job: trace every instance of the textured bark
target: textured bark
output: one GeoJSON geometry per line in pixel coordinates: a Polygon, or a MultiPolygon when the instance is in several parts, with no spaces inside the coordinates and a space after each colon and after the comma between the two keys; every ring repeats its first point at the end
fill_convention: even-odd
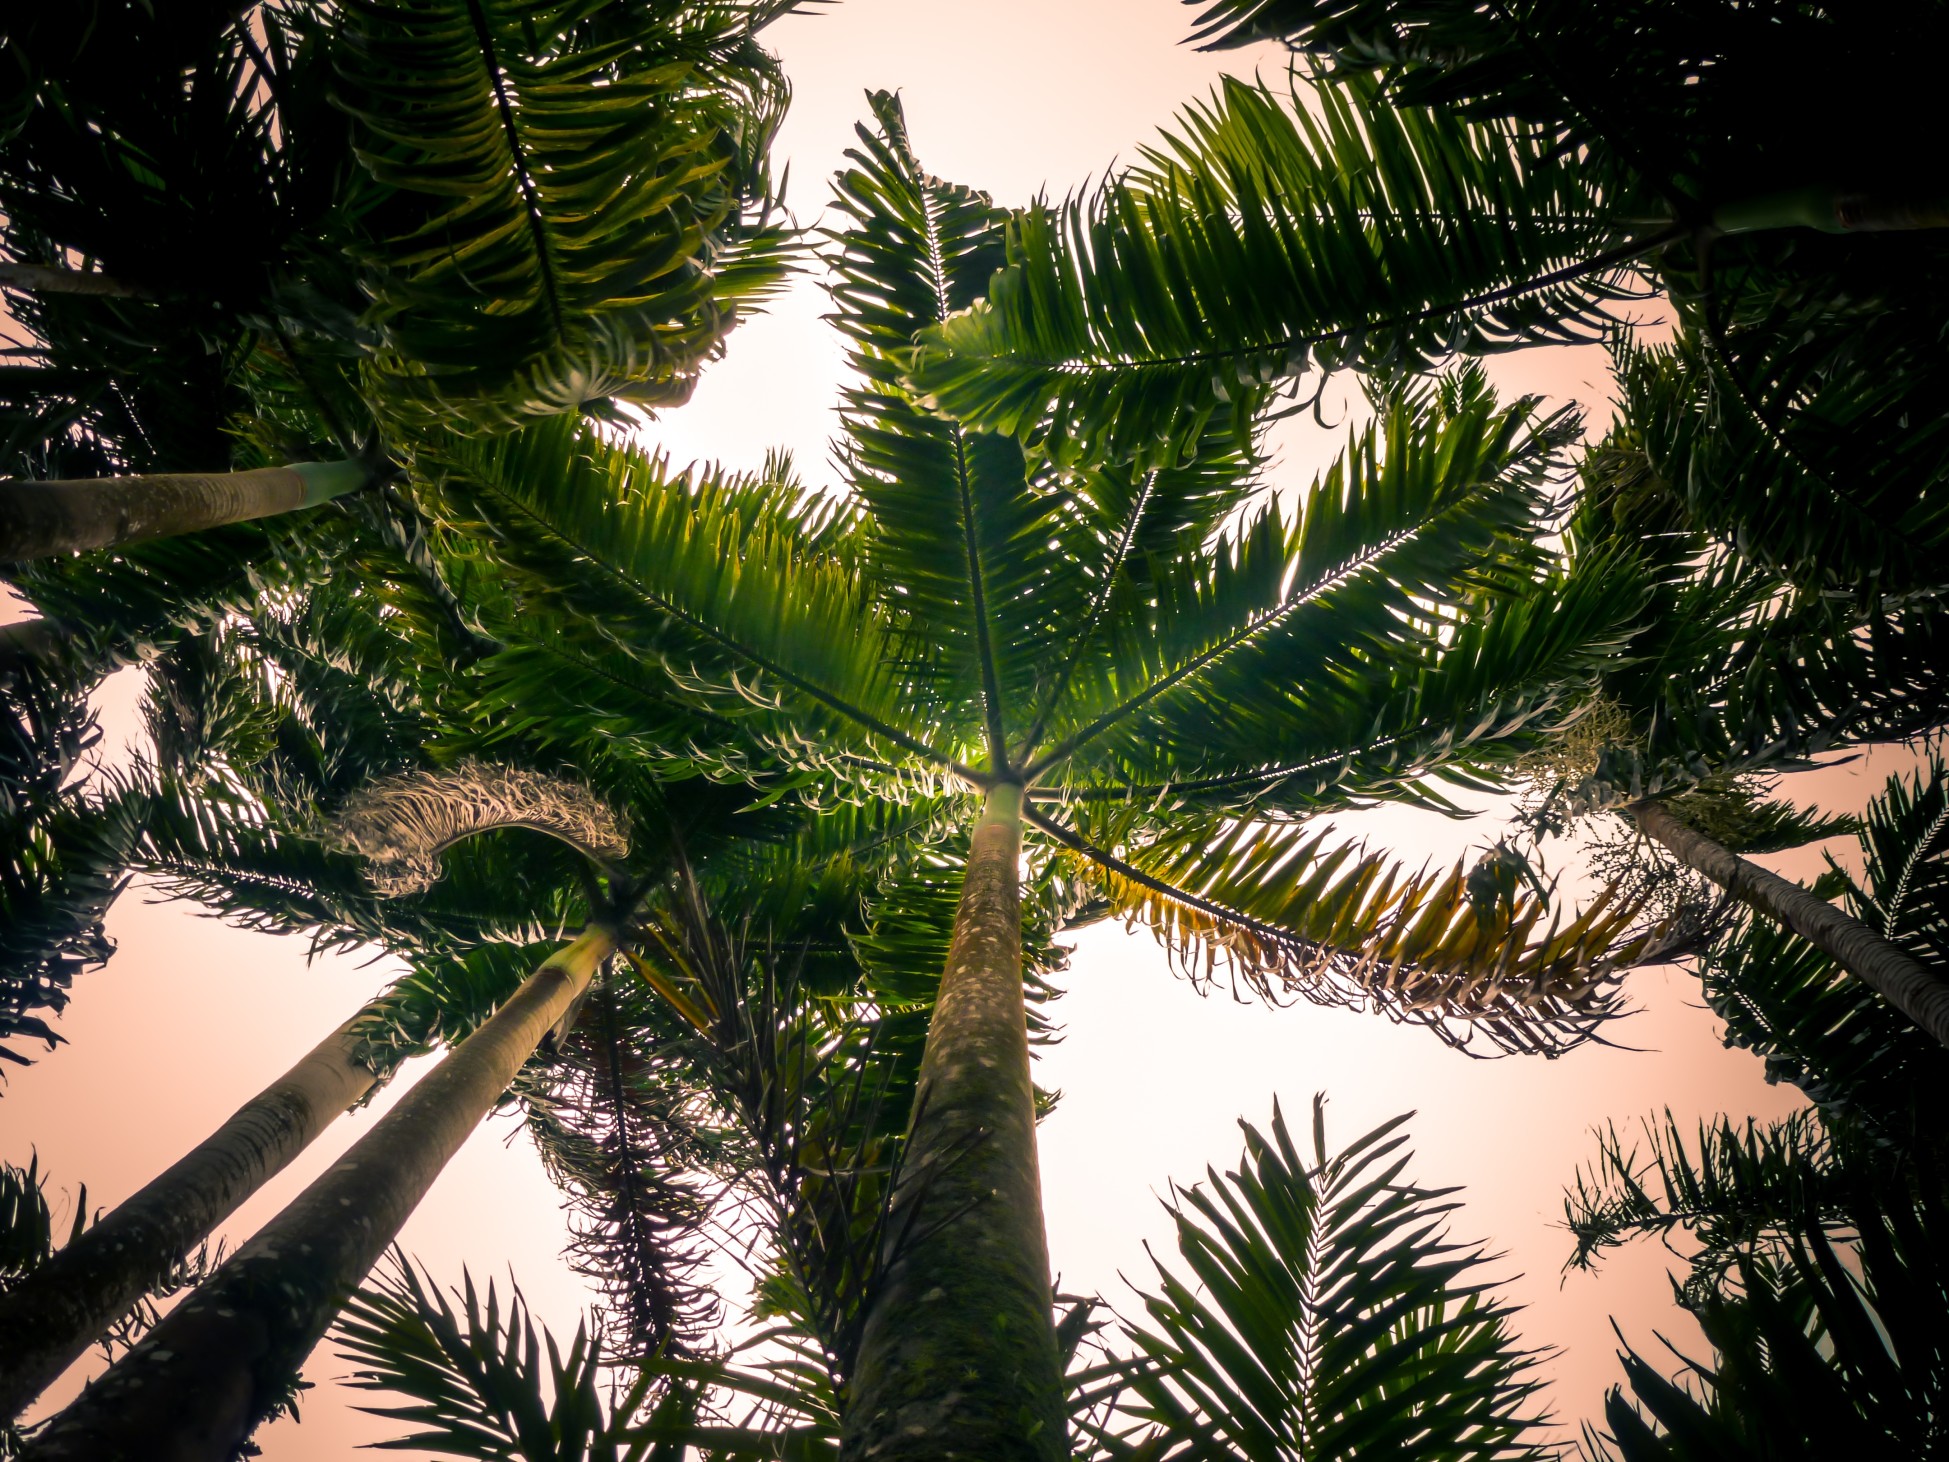
{"type": "Polygon", "coordinates": [[[549,1032],[563,1021],[615,944],[611,931],[594,925],[542,965],[513,996],[413,1089],[349,1152],[265,1227],[49,1426],[22,1455],[33,1462],[81,1458],[89,1462],[227,1462],[277,1400],[354,1288],[360,1283],[445,1166],[549,1032]]]}
{"type": "Polygon", "coordinates": [[[974,833],[951,949],[926,1043],[913,1126],[890,1212],[880,1275],[869,1304],[845,1416],[844,1462],[948,1462],[1054,1462],[1069,1455],[1041,1199],[1021,968],[1019,894],[1020,788],[996,787],[974,833]]]}
{"type": "Polygon", "coordinates": [[[32,292],[128,298],[154,298],[153,294],[145,288],[99,272],[76,270],[54,266],[19,263],[0,263],[0,285],[32,292]]]}
{"type": "Polygon", "coordinates": [[[358,1043],[349,1021],[239,1110],[198,1146],[0,1298],[0,1417],[13,1418],[228,1215],[310,1144],[330,1123],[372,1088],[376,1075],[357,1060],[358,1043]]]}
{"type": "Polygon", "coordinates": [[[1681,822],[1655,800],[1636,804],[1629,812],[1640,829],[1685,864],[1727,890],[1730,894],[1834,958],[1846,970],[1871,987],[1942,1044],[1949,1047],[1949,984],[1863,923],[1797,885],[1750,862],[1681,822]]]}
{"type": "Polygon", "coordinates": [[[360,463],[303,463],[231,473],[142,475],[80,480],[0,479],[0,561],[20,561],[103,548],[122,543],[172,536],[312,506],[364,485],[369,474],[360,463]]]}

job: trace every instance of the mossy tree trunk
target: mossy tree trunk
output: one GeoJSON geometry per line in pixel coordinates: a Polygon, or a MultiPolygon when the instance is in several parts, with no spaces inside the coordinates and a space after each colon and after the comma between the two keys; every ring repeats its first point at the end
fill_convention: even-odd
{"type": "Polygon", "coordinates": [[[197,1147],[0,1297],[0,1417],[13,1418],[233,1211],[301,1152],[342,1113],[370,1091],[377,1077],[358,1058],[360,1042],[349,1021],[228,1119],[197,1147]]]}
{"type": "Polygon", "coordinates": [[[1688,867],[1701,874],[1750,907],[1831,956],[1844,969],[1875,990],[1941,1043],[1949,1047],[1949,983],[1855,918],[1798,885],[1756,865],[1679,820],[1656,800],[1637,803],[1628,812],[1640,830],[1688,867]]]}
{"type": "Polygon", "coordinates": [[[366,485],[371,475],[364,463],[350,461],[307,463],[226,473],[137,475],[83,480],[0,479],[0,561],[22,561],[115,546],[122,543],[173,536],[317,505],[366,485]]]}
{"type": "Polygon", "coordinates": [[[608,928],[594,925],[544,963],[510,999],[405,1096],[349,1152],[265,1227],[49,1426],[22,1455],[33,1462],[229,1462],[259,1420],[275,1406],[305,1358],[443,1169],[550,1031],[566,1019],[616,941],[608,928]]]}
{"type": "Polygon", "coordinates": [[[1020,949],[1021,789],[1003,784],[993,789],[975,829],[948,960],[928,1033],[913,1123],[891,1205],[880,1273],[868,1309],[846,1408],[844,1462],[1054,1462],[1069,1457],[1038,1168],[1020,949]]]}

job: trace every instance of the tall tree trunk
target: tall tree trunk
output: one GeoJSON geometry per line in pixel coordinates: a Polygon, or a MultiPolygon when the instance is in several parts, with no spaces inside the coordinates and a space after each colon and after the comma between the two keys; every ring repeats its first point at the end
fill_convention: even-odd
{"type": "Polygon", "coordinates": [[[31,292],[146,299],[156,297],[148,289],[103,273],[27,263],[0,263],[0,286],[31,292]]]}
{"type": "Polygon", "coordinates": [[[138,475],[84,480],[0,479],[0,561],[19,561],[103,548],[122,543],[177,535],[316,505],[364,486],[370,475],[363,463],[349,461],[308,463],[227,473],[138,475]]]}
{"type": "Polygon", "coordinates": [[[1833,233],[1904,231],[1949,227],[1949,195],[1936,190],[1905,194],[1856,192],[1829,186],[1814,186],[1737,200],[1719,206],[1712,213],[1712,226],[1721,234],[1735,234],[1797,226],[1833,233]]]}
{"type": "Polygon", "coordinates": [[[1000,785],[991,791],[973,837],[951,948],[927,1038],[913,1123],[889,1215],[880,1276],[870,1300],[845,1416],[844,1462],[947,1462],[1056,1462],[1069,1456],[1040,1187],[1020,951],[1021,788],[1000,785]]]}
{"type": "Polygon", "coordinates": [[[283,1394],[302,1362],[439,1174],[549,1032],[563,1022],[616,942],[612,930],[594,924],[540,967],[502,1007],[456,1048],[337,1163],[268,1224],[47,1428],[22,1455],[33,1462],[227,1462],[283,1394]]]}
{"type": "Polygon", "coordinates": [[[13,1418],[167,1273],[172,1266],[375,1085],[376,1075],[358,1060],[359,1041],[349,1021],[239,1110],[198,1146],[0,1298],[0,1417],[13,1418]]]}
{"type": "Polygon", "coordinates": [[[1712,839],[1682,823],[1656,800],[1637,803],[1628,810],[1639,829],[1686,865],[1727,890],[1733,896],[1834,958],[1839,965],[1876,991],[1942,1044],[1949,1047],[1949,983],[1856,919],[1803,888],[1735,854],[1712,839]]]}

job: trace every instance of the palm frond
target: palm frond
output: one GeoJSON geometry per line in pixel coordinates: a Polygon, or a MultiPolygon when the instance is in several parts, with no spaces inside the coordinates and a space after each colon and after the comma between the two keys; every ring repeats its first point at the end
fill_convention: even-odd
{"type": "Polygon", "coordinates": [[[650,1455],[643,1446],[617,1446],[614,1417],[626,1416],[644,1401],[647,1385],[630,1386],[605,1409],[601,1387],[602,1339],[581,1326],[565,1352],[549,1334],[543,1342],[519,1287],[511,1288],[505,1308],[491,1281],[483,1295],[464,1271],[457,1306],[396,1250],[387,1269],[352,1299],[331,1332],[345,1359],[360,1367],[348,1383],[357,1388],[401,1392],[411,1404],[361,1408],[412,1425],[416,1430],[378,1445],[395,1451],[433,1447],[445,1454],[503,1462],[638,1462],[650,1455]]]}
{"type": "MultiPolygon", "coordinates": [[[[773,484],[718,475],[677,476],[660,460],[559,421],[495,439],[450,442],[452,509],[462,521],[490,533],[503,556],[639,654],[707,695],[708,709],[753,716],[765,732],[765,712],[786,703],[842,747],[912,753],[948,766],[954,754],[900,728],[914,710],[891,671],[898,662],[886,625],[862,601],[855,574],[824,556],[800,552],[795,529],[808,510],[773,484]]],[[[818,737],[773,731],[779,754],[818,752],[818,737]]]]}
{"type": "MultiPolygon", "coordinates": [[[[333,31],[344,104],[359,122],[360,161],[380,187],[393,192],[383,238],[370,249],[378,280],[370,322],[384,341],[373,362],[390,410],[429,415],[455,411],[501,425],[619,394],[637,401],[681,400],[735,318],[713,274],[712,254],[739,231],[750,181],[741,171],[783,114],[783,79],[750,34],[763,5],[554,4],[544,7],[437,0],[351,0],[333,31]]],[[[748,293],[759,284],[758,238],[744,239],[735,288],[748,293]]]]}
{"type": "Polygon", "coordinates": [[[1221,970],[1264,999],[1299,997],[1324,1005],[1370,1010],[1427,1026],[1465,1050],[1479,1037],[1500,1050],[1554,1053],[1578,1043],[1619,1010],[1624,971],[1660,956],[1666,931],[1641,927],[1639,908],[1603,896],[1567,920],[1525,890],[1485,906],[1467,869],[1409,874],[1391,859],[1333,839],[1332,829],[1316,831],[1181,814],[1167,831],[1129,848],[1125,857],[1034,813],[1032,824],[1085,861],[1077,876],[1089,878],[1114,912],[1149,925],[1180,968],[1195,980],[1208,981],[1221,970]]]}
{"type": "Polygon", "coordinates": [[[1949,974],[1949,771],[1936,748],[1931,747],[1928,763],[1911,777],[1894,776],[1868,805],[1859,821],[1859,839],[1865,866],[1862,880],[1846,879],[1846,895],[1853,912],[1929,967],[1949,974]]]}
{"type": "Polygon", "coordinates": [[[1118,1390],[1109,1418],[1082,1423],[1094,1458],[1213,1459],[1239,1457],[1540,1459],[1548,1454],[1535,1429],[1544,1420],[1536,1405],[1538,1355],[1516,1349],[1508,1324],[1511,1311],[1489,1295],[1485,1254],[1448,1238],[1453,1190],[1427,1190],[1402,1179],[1409,1158],[1399,1117],[1330,1155],[1324,1140],[1324,1098],[1315,1098],[1312,1160],[1302,1155],[1276,1106],[1268,1134],[1242,1122],[1247,1145],[1238,1169],[1174,1191],[1168,1203],[1186,1275],[1158,1263],[1157,1291],[1142,1293],[1148,1325],[1125,1322],[1120,1339],[1128,1350],[1080,1378],[1086,1406],[1097,1388],[1118,1390]]]}
{"type": "Polygon", "coordinates": [[[1369,742],[1389,701],[1403,699],[1387,664],[1419,661],[1456,630],[1461,604],[1480,614],[1483,595],[1503,596],[1534,583],[1532,536],[1541,520],[1542,494],[1568,426],[1562,416],[1535,422],[1526,403],[1502,410],[1478,373],[1469,370],[1432,387],[1391,396],[1376,422],[1353,433],[1349,448],[1311,487],[1290,516],[1271,505],[1207,549],[1158,564],[1116,604],[1116,631],[1073,674],[1065,700],[1049,718],[1051,742],[1029,764],[1033,775],[1075,760],[1086,782],[1103,756],[1131,783],[1211,779],[1231,764],[1256,773],[1271,763],[1348,749],[1315,739],[1322,724],[1369,742]]]}
{"type": "Polygon", "coordinates": [[[1606,1399],[1608,1434],[1586,1427],[1585,1455],[1628,1462],[1672,1462],[1691,1457],[1807,1454],[1923,1456],[1942,1445],[1944,1338],[1934,1318],[1949,1299],[1949,1275],[1937,1246],[1944,1208],[1939,1184],[1920,1193],[1861,1191],[1849,1209],[1857,1241],[1835,1238],[1809,1218],[1795,1228],[1778,1259],[1741,1258],[1732,1291],[1703,1297],[1692,1309],[1714,1353],[1709,1362],[1683,1356],[1677,1381],[1629,1346],[1621,1352],[1631,1396],[1618,1387],[1606,1399]]]}
{"type": "Polygon", "coordinates": [[[1648,1118],[1641,1124],[1646,1152],[1634,1144],[1628,1151],[1614,1124],[1598,1134],[1598,1156],[1576,1175],[1574,1189],[1565,1194],[1565,1219],[1576,1244],[1565,1268],[1595,1269],[1604,1253],[1647,1234],[1662,1237],[1668,1245],[1681,1232],[1697,1243],[1684,1293],[1693,1298],[1717,1292],[1738,1257],[1777,1251],[1786,1237],[1812,1226],[1841,1229],[1851,1224],[1847,1206],[1853,1196],[1850,1176],[1829,1135],[1809,1108],[1763,1127],[1750,1117],[1742,1127],[1726,1117],[1701,1123],[1690,1147],[1667,1109],[1662,1123],[1648,1118]]]}
{"type": "Polygon", "coordinates": [[[1004,761],[1010,731],[1002,717],[1036,679],[1038,660],[1076,612],[1077,575],[1050,572],[1046,544],[1065,527],[1062,496],[1030,482],[1030,465],[1015,440],[972,432],[927,410],[902,383],[903,364],[918,334],[979,297],[1003,259],[1003,212],[982,195],[926,175],[914,155],[898,99],[881,92],[870,98],[880,130],[858,129],[861,146],[848,155],[854,166],[838,178],[835,201],[848,226],[832,240],[834,323],[848,337],[858,382],[843,394],[849,484],[866,510],[865,563],[887,594],[897,594],[902,650],[914,677],[981,687],[990,756],[1004,761]]]}
{"type": "Polygon", "coordinates": [[[1572,160],[1518,127],[1464,121],[1448,110],[1391,108],[1366,80],[1347,76],[1317,87],[1317,110],[1233,79],[1209,102],[1190,109],[1132,173],[1062,207],[1033,206],[1010,225],[1010,266],[987,298],[926,337],[914,379],[946,411],[971,425],[1017,434],[1063,457],[1174,461],[1216,418],[1244,442],[1269,385],[1340,367],[1423,368],[1456,352],[1599,338],[1610,304],[1626,294],[1624,261],[1647,245],[1619,226],[1572,160]]]}
{"type": "Polygon", "coordinates": [[[553,1180],[564,1190],[569,1213],[571,1266],[598,1287],[612,1342],[628,1355],[692,1356],[704,1350],[721,1317],[721,1302],[699,1273],[709,1253],[702,1229],[718,1195],[719,1183],[699,1177],[723,1144],[703,1118],[689,1073],[671,1059],[680,1027],[656,997],[634,980],[609,979],[593,991],[553,1060],[521,1085],[528,1126],[553,1180]]]}

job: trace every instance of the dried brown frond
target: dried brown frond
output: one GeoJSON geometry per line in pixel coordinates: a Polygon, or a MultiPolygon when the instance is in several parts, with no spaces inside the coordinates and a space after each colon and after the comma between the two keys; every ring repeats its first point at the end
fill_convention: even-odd
{"type": "Polygon", "coordinates": [[[495,829],[518,827],[543,832],[570,845],[600,865],[617,864],[630,849],[620,818],[591,791],[567,779],[519,768],[496,766],[470,758],[436,770],[417,770],[376,780],[349,797],[332,820],[324,837],[329,846],[364,857],[372,886],[386,898],[422,892],[439,879],[441,852],[467,837],[495,829]]]}

